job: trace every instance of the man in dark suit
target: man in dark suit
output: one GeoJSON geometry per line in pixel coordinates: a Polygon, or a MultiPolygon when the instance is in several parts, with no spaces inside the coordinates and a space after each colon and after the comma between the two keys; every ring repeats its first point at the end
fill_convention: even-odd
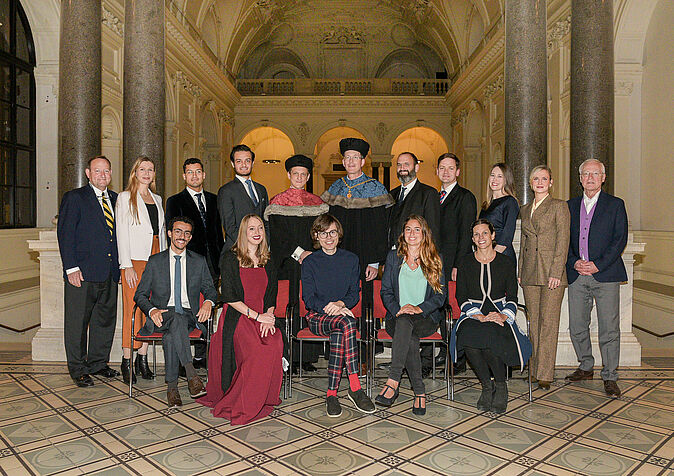
{"type": "MultiPolygon", "coordinates": [[[[234,179],[220,187],[218,194],[218,208],[225,233],[225,238],[222,252],[228,251],[236,242],[239,228],[242,218],[252,212],[262,218],[265,210],[269,202],[266,188],[261,184],[252,181],[250,177],[254,163],[255,153],[246,145],[241,144],[234,147],[229,155],[236,175],[234,179]]],[[[268,223],[264,221],[267,234],[269,237],[268,223]]]]}
{"type": "MultiPolygon", "coordinates": [[[[184,215],[193,221],[192,237],[187,246],[188,250],[198,253],[205,257],[216,288],[219,277],[219,260],[223,243],[222,228],[217,206],[217,195],[204,190],[203,184],[206,176],[204,171],[202,162],[197,158],[187,158],[183,165],[183,177],[186,187],[183,191],[168,198],[166,204],[165,217],[168,230],[168,224],[173,218],[184,215]]],[[[195,354],[193,365],[197,368],[206,368],[206,345],[202,341],[194,344],[195,354]]]]}
{"type": "Polygon", "coordinates": [[[58,215],[57,235],[64,273],[64,338],[68,368],[71,377],[80,388],[95,385],[90,374],[99,375],[107,378],[116,377],[120,373],[107,366],[116,325],[118,281],[120,276],[115,229],[114,211],[117,194],[107,189],[111,179],[111,163],[105,156],[98,156],[89,160],[85,173],[90,182],[85,186],[68,192],[63,196],[58,215]]]}
{"type": "Polygon", "coordinates": [[[209,318],[216,298],[216,293],[206,259],[201,255],[185,249],[191,238],[193,223],[189,217],[174,217],[169,224],[167,233],[171,243],[169,249],[151,256],[133,298],[143,312],[150,317],[140,331],[140,335],[150,335],[156,331],[164,333],[162,341],[166,368],[167,400],[170,408],[183,405],[177,387],[180,363],[184,366],[188,380],[188,389],[192,398],[196,398],[207,393],[193,365],[190,347],[189,332],[198,326],[203,332],[207,331],[202,324],[209,318]],[[199,308],[200,292],[204,297],[204,303],[199,308]]]}
{"type": "MultiPolygon", "coordinates": [[[[460,174],[460,160],[454,153],[444,153],[438,159],[436,172],[442,184],[439,194],[440,212],[440,232],[436,242],[439,251],[443,259],[443,268],[448,281],[456,281],[458,261],[465,256],[472,253],[471,226],[477,216],[477,202],[473,193],[459,185],[457,180],[460,174]]],[[[436,360],[436,366],[444,367],[446,356],[446,349],[442,346],[436,360]]],[[[461,356],[455,365],[455,372],[463,372],[466,367],[465,356],[461,356]]],[[[447,329],[441,328],[443,336],[447,329]]]]}
{"type": "Polygon", "coordinates": [[[420,182],[417,178],[419,167],[419,159],[411,152],[402,152],[397,158],[397,176],[401,184],[390,192],[395,201],[394,205],[391,210],[389,225],[389,250],[395,246],[403,228],[403,224],[409,215],[416,214],[424,217],[427,222],[435,240],[438,239],[440,215],[439,210],[439,202],[437,198],[437,191],[433,188],[420,182]]]}
{"type": "Polygon", "coordinates": [[[606,178],[604,165],[596,159],[588,159],[579,166],[580,180],[585,193],[568,201],[571,221],[569,251],[566,265],[568,281],[569,327],[571,340],[579,362],[579,367],[565,378],[572,381],[593,379],[594,360],[589,330],[593,300],[597,307],[598,337],[603,367],[601,374],[606,395],[618,397],[621,392],[616,382],[618,377],[617,371],[620,353],[620,283],[627,281],[626,270],[621,256],[628,240],[628,224],[625,206],[622,199],[601,191],[601,187],[606,178]]]}

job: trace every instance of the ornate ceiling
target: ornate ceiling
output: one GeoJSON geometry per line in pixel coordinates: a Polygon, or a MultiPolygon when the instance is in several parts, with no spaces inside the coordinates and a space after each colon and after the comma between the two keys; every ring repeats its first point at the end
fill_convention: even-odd
{"type": "Polygon", "coordinates": [[[501,20],[505,0],[172,0],[179,6],[210,48],[221,60],[234,77],[315,77],[335,78],[340,77],[360,78],[371,77],[434,77],[445,72],[450,78],[466,63],[488,33],[501,20]]]}

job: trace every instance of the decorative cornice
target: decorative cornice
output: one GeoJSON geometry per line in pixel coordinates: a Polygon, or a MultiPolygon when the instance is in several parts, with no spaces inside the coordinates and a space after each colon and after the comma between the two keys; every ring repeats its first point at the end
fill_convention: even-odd
{"type": "Polygon", "coordinates": [[[492,39],[493,43],[482,50],[478,59],[469,65],[462,75],[455,81],[450,90],[448,97],[455,99],[449,102],[456,105],[463,102],[462,96],[477,84],[481,83],[486,72],[493,68],[498,57],[504,55],[505,39],[504,31],[496,34],[492,39]]]}
{"type": "Polygon", "coordinates": [[[614,94],[620,96],[629,96],[632,94],[634,87],[634,82],[630,81],[626,81],[622,80],[623,81],[616,81],[614,88],[614,94]]]}
{"type": "Polygon", "coordinates": [[[124,34],[124,25],[121,20],[110,11],[106,9],[104,5],[102,5],[102,24],[106,26],[116,34],[122,38],[124,34]]]}
{"type": "Polygon", "coordinates": [[[187,91],[195,97],[200,97],[203,92],[201,88],[190,80],[183,71],[177,70],[174,76],[174,80],[176,84],[183,87],[187,91]]]}
{"type": "Polygon", "coordinates": [[[504,75],[500,74],[497,79],[488,85],[484,88],[483,93],[486,99],[490,99],[495,93],[503,91],[504,83],[504,75]]]}
{"type": "Polygon", "coordinates": [[[563,38],[570,33],[571,23],[571,14],[569,14],[563,19],[558,21],[552,25],[548,32],[547,37],[547,46],[548,50],[552,50],[559,46],[560,43],[563,38]]]}
{"type": "Polygon", "coordinates": [[[243,96],[239,104],[240,107],[290,107],[294,108],[303,107],[325,107],[333,109],[340,107],[362,106],[375,107],[404,107],[435,108],[442,109],[445,113],[448,109],[447,100],[443,97],[355,97],[335,96],[315,97],[296,97],[243,96]]]}

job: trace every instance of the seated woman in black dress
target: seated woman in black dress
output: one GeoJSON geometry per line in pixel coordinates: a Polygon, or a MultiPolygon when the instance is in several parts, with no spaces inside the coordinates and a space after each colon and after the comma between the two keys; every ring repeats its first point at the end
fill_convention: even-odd
{"type": "Polygon", "coordinates": [[[357,255],[337,247],[343,236],[342,224],[331,214],[321,214],[313,223],[311,233],[315,248],[321,248],[303,259],[301,272],[302,298],[308,311],[306,317],[311,333],[330,338],[330,349],[328,361],[328,386],[326,403],[328,417],[339,417],[342,412],[337,395],[342,372],[342,366],[346,366],[350,388],[347,394],[358,410],[364,413],[373,413],[375,409],[374,404],[362,389],[358,376],[358,347],[356,338],[357,322],[351,310],[359,303],[360,280],[359,261],[357,255]]]}
{"type": "Polygon", "coordinates": [[[491,222],[495,231],[495,250],[508,256],[516,262],[516,255],[512,244],[515,232],[517,218],[519,214],[519,204],[515,196],[513,174],[509,166],[504,163],[498,163],[493,165],[487,184],[487,197],[478,216],[491,222]]]}
{"type": "Polygon", "coordinates": [[[396,249],[389,252],[382,279],[381,298],[387,311],[385,323],[386,331],[393,337],[391,366],[389,372],[389,377],[383,389],[374,401],[378,404],[387,407],[392,405],[399,394],[399,384],[405,367],[415,395],[413,406],[413,414],[424,415],[426,411],[426,399],[419,348],[419,339],[433,334],[443,320],[444,315],[443,308],[447,298],[445,282],[442,270],[442,261],[434,243],[431,232],[425,219],[417,215],[409,215],[403,226],[403,231],[398,238],[396,249]]]}
{"type": "Polygon", "coordinates": [[[268,416],[281,401],[279,397],[283,374],[282,366],[283,344],[281,333],[275,326],[274,310],[276,302],[278,284],[266,240],[264,224],[258,216],[250,213],[242,219],[236,244],[222,256],[220,261],[221,279],[221,299],[228,304],[227,312],[220,318],[219,329],[222,345],[211,345],[209,360],[209,383],[207,395],[197,401],[211,408],[214,416],[228,418],[232,425],[244,424],[268,416]],[[221,391],[212,384],[219,381],[221,385],[221,391]]]}
{"type": "Polygon", "coordinates": [[[458,267],[456,286],[456,297],[461,309],[461,316],[452,331],[450,350],[455,363],[458,352],[464,351],[468,361],[482,385],[482,393],[477,403],[478,410],[502,413],[506,411],[508,396],[506,381],[506,366],[520,365],[521,370],[531,355],[531,345],[527,337],[520,332],[515,322],[518,286],[515,264],[512,259],[494,250],[495,233],[492,224],[484,219],[478,219],[471,227],[475,253],[462,259],[458,267]],[[495,379],[492,384],[490,370],[495,379]]]}

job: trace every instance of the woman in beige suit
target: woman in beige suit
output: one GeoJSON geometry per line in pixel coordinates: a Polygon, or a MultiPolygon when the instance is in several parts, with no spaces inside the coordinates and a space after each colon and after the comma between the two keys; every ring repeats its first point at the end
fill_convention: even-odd
{"type": "Polygon", "coordinates": [[[553,182],[551,169],[543,164],[532,169],[529,179],[530,185],[535,194],[534,200],[521,208],[521,242],[518,273],[531,323],[530,336],[533,348],[531,363],[533,377],[537,380],[539,388],[547,390],[554,378],[554,373],[561,305],[567,281],[565,267],[569,244],[570,226],[569,210],[566,202],[549,196],[549,192],[553,182]]]}
{"type": "MultiPolygon", "coordinates": [[[[161,197],[153,192],[155,188],[155,164],[149,157],[141,156],[134,163],[130,173],[127,189],[119,194],[115,208],[118,250],[121,275],[123,310],[122,341],[123,355],[121,369],[124,382],[128,384],[130,379],[131,337],[132,312],[134,307],[134,295],[150,255],[166,249],[167,245],[163,210],[161,197]]],[[[139,372],[145,380],[155,378],[147,363],[147,342],[142,345],[136,344],[134,348],[139,349],[135,364],[134,380],[139,372]]],[[[144,325],[145,315],[138,311],[136,315],[134,334],[144,325]]]]}

